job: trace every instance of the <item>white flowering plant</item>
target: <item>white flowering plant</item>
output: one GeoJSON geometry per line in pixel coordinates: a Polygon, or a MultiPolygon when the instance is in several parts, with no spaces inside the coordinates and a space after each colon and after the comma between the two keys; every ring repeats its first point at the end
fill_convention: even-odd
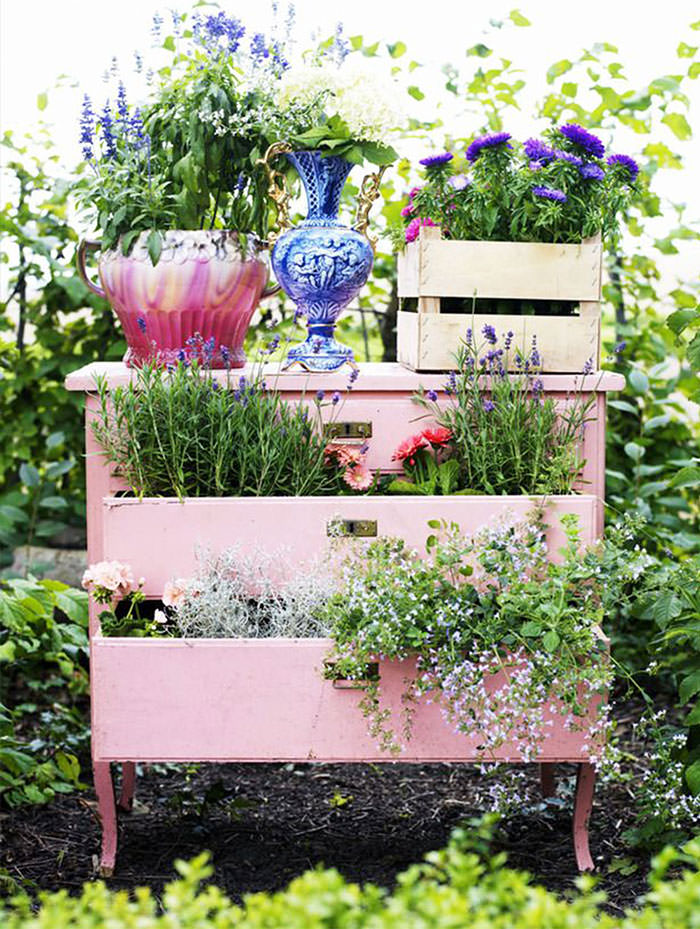
{"type": "Polygon", "coordinates": [[[344,60],[344,56],[335,69],[323,57],[313,63],[291,68],[281,78],[276,96],[282,122],[282,137],[297,150],[320,150],[358,164],[367,161],[379,165],[390,164],[399,157],[387,140],[399,119],[395,84],[378,69],[369,69],[366,58],[359,64],[344,60]]]}
{"type": "MultiPolygon", "coordinates": [[[[584,728],[592,762],[612,776],[618,772],[619,760],[611,735],[610,707],[605,698],[615,672],[601,628],[607,609],[637,566],[633,556],[620,557],[615,538],[582,551],[575,517],[561,517],[568,541],[559,564],[549,561],[542,515],[524,522],[503,522],[480,531],[472,538],[463,537],[456,526],[433,520],[425,559],[396,539],[379,539],[347,560],[340,593],[329,602],[326,615],[335,644],[331,662],[334,676],[362,680],[376,661],[416,658],[416,677],[406,682],[402,725],[404,739],[410,739],[411,709],[418,697],[429,695],[440,704],[446,721],[459,732],[479,737],[485,762],[505,743],[515,746],[525,760],[534,760],[552,722],[558,715],[570,731],[584,728]]],[[[381,679],[366,680],[362,708],[369,719],[370,732],[382,748],[398,755],[404,745],[395,733],[397,722],[381,704],[381,679]]]]}

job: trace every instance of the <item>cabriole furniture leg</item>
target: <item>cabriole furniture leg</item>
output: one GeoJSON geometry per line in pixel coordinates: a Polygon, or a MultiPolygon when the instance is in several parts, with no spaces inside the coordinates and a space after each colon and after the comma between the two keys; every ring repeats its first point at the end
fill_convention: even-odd
{"type": "Polygon", "coordinates": [[[122,773],[120,794],[118,806],[121,811],[128,812],[132,811],[136,779],[136,766],[134,762],[124,762],[122,765],[122,773]]]}
{"type": "Polygon", "coordinates": [[[114,871],[117,847],[117,820],[114,787],[109,762],[94,761],[93,766],[93,774],[99,814],[102,827],[102,840],[99,870],[101,877],[111,877],[114,871]]]}
{"type": "Polygon", "coordinates": [[[580,871],[595,870],[589,847],[589,823],[592,807],[595,782],[595,771],[591,763],[580,763],[578,767],[573,822],[573,835],[574,847],[577,865],[580,871]]]}

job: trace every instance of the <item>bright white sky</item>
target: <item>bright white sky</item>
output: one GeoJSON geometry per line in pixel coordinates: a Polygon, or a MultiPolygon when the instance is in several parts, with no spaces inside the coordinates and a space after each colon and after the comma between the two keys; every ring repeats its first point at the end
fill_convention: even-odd
{"type": "MultiPolygon", "coordinates": [[[[667,0],[662,4],[607,0],[493,0],[489,3],[449,0],[430,3],[405,0],[302,0],[296,4],[297,32],[302,39],[318,29],[323,37],[333,32],[338,21],[343,21],[346,35],[363,34],[367,39],[406,42],[409,56],[426,66],[418,73],[420,86],[439,80],[439,67],[448,60],[464,67],[466,48],[482,41],[520,66],[535,91],[544,89],[544,69],[559,58],[576,58],[583,48],[604,41],[616,44],[627,75],[640,86],[657,76],[687,68],[689,62],[675,57],[679,41],[700,45],[700,31],[690,31],[687,24],[700,18],[700,3],[687,0],[667,0]],[[533,22],[530,28],[489,29],[489,19],[504,20],[515,6],[533,22]]],[[[33,128],[37,120],[36,98],[41,91],[49,90],[49,105],[42,116],[52,124],[63,160],[69,165],[79,159],[77,119],[81,95],[86,90],[100,102],[106,91],[101,76],[115,54],[128,73],[136,48],[147,57],[153,13],[173,7],[185,11],[187,2],[147,0],[0,0],[0,126],[18,133],[33,128]],[[59,74],[69,75],[79,86],[52,89],[59,74]]],[[[700,167],[698,140],[680,144],[669,134],[665,141],[685,156],[686,172],[665,172],[656,188],[673,199],[688,201],[688,219],[700,219],[700,167]]],[[[271,19],[270,0],[235,2],[222,0],[220,6],[246,23],[249,31],[268,31],[271,19]]],[[[700,78],[694,82],[690,123],[700,134],[700,78]]],[[[698,266],[697,253],[675,258],[673,272],[691,274],[698,266]]],[[[523,138],[538,131],[525,112],[512,134],[523,138]]],[[[649,137],[625,137],[615,141],[619,151],[645,145],[649,137]]],[[[454,126],[454,135],[469,136],[475,127],[466,123],[454,126]]]]}

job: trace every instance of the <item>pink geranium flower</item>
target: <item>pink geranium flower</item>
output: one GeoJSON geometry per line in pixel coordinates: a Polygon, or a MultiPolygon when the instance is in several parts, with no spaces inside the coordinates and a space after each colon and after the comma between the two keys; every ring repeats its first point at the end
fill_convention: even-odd
{"type": "Polygon", "coordinates": [[[123,598],[137,589],[129,566],[117,561],[103,561],[89,566],[84,573],[82,580],[82,587],[94,594],[99,599],[123,598]]]}
{"type": "Polygon", "coordinates": [[[167,581],[164,586],[162,599],[165,606],[170,607],[175,607],[179,605],[185,597],[188,592],[188,583],[185,579],[179,578],[173,581],[167,581]]]}

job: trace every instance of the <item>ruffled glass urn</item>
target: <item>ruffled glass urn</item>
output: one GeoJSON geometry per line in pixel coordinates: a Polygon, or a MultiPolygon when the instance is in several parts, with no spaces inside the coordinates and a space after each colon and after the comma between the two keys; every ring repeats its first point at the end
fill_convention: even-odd
{"type": "MultiPolygon", "coordinates": [[[[306,318],[308,334],[304,341],[289,348],[285,368],[297,363],[309,371],[323,372],[336,370],[346,363],[355,364],[352,349],[337,341],[333,332],[340,314],[357,295],[369,276],[373,263],[373,246],[365,235],[369,207],[378,194],[381,171],[362,182],[357,222],[352,229],[337,219],[342,191],[353,164],[342,157],[322,155],[320,151],[291,151],[288,146],[278,146],[275,154],[284,153],[301,178],[307,199],[307,216],[299,225],[284,232],[277,238],[271,256],[271,263],[279,284],[297,305],[298,313],[306,318]]],[[[286,194],[274,196],[275,184],[271,179],[271,192],[279,204],[286,194]]],[[[286,207],[280,219],[283,228],[286,220],[286,207]]],[[[271,177],[280,177],[279,173],[271,171],[271,177]]]]}

